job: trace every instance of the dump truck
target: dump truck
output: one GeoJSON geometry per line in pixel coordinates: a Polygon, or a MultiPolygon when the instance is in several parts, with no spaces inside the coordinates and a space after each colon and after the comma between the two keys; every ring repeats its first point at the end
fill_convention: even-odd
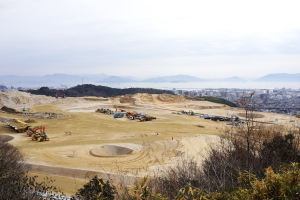
{"type": "Polygon", "coordinates": [[[31,126],[26,123],[23,121],[17,118],[16,118],[12,120],[9,120],[7,121],[8,125],[19,133],[27,131],[31,126]]]}

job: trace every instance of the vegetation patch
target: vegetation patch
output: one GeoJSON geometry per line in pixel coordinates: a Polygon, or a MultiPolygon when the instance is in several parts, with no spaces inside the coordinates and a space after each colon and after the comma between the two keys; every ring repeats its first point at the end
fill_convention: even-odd
{"type": "Polygon", "coordinates": [[[57,95],[60,97],[60,96],[65,95],[71,97],[82,97],[87,96],[108,97],[112,97],[121,95],[132,94],[140,93],[157,94],[174,94],[172,91],[168,90],[164,90],[148,88],[134,88],[122,89],[114,88],[103,86],[98,86],[90,84],[86,84],[82,85],[78,85],[74,87],[64,90],[49,89],[48,87],[41,87],[40,89],[36,90],[29,90],[25,91],[28,92],[32,94],[41,95],[51,96],[53,97],[57,95]]]}

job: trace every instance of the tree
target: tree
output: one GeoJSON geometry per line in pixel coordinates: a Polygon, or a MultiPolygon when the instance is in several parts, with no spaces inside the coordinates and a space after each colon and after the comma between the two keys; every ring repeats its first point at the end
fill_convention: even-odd
{"type": "Polygon", "coordinates": [[[41,199],[41,195],[45,195],[47,193],[48,197],[58,196],[63,198],[60,191],[55,187],[50,184],[54,181],[48,177],[41,182],[36,182],[36,177],[28,177],[24,163],[24,158],[22,154],[17,147],[15,147],[8,143],[0,141],[0,191],[1,199],[18,200],[22,199],[25,200],[30,200],[41,199]]]}
{"type": "Polygon", "coordinates": [[[88,183],[83,186],[83,188],[79,189],[77,193],[76,192],[76,197],[85,199],[86,200],[106,199],[111,200],[109,199],[114,199],[115,189],[114,187],[110,185],[109,181],[104,182],[103,179],[99,179],[96,175],[95,177],[91,179],[88,183]]]}

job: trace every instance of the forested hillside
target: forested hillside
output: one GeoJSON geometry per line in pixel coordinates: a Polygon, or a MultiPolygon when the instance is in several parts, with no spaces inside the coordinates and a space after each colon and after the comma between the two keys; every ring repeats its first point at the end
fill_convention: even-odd
{"type": "Polygon", "coordinates": [[[211,102],[223,104],[227,105],[231,107],[236,107],[238,106],[234,103],[222,98],[217,97],[205,96],[196,96],[194,97],[190,96],[186,96],[187,99],[190,99],[198,101],[209,101],[211,102]]]}
{"type": "Polygon", "coordinates": [[[34,94],[40,95],[55,96],[56,94],[61,97],[64,93],[66,96],[73,97],[93,96],[110,97],[116,96],[120,95],[133,94],[139,93],[158,94],[175,94],[171,91],[167,90],[163,90],[148,88],[132,88],[124,89],[112,88],[104,86],[98,86],[90,84],[83,84],[85,85],[80,85],[64,90],[49,89],[48,87],[41,87],[40,89],[36,90],[28,90],[29,93],[34,94]]]}

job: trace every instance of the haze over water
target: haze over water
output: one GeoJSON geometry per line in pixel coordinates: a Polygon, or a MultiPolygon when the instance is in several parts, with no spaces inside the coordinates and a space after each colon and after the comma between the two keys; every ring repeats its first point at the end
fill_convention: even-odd
{"type": "Polygon", "coordinates": [[[209,82],[188,82],[172,83],[168,82],[158,83],[146,83],[142,82],[130,83],[102,83],[98,85],[101,85],[116,88],[121,88],[136,87],[147,88],[164,89],[171,90],[176,87],[176,90],[198,90],[206,88],[229,88],[252,89],[269,89],[284,88],[299,89],[300,87],[300,82],[256,82],[252,81],[238,82],[227,82],[211,81],[209,82]]]}

